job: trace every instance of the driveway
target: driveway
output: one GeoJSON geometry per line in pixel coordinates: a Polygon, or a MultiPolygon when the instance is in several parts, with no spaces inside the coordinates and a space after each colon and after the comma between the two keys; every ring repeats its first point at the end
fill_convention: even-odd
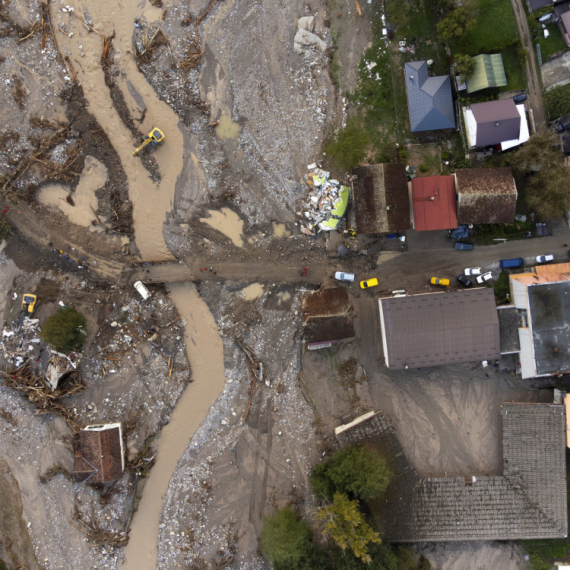
{"type": "Polygon", "coordinates": [[[541,67],[542,78],[545,91],[547,91],[555,87],[570,83],[570,51],[569,51],[559,57],[544,63],[541,67]]]}
{"type": "Polygon", "coordinates": [[[526,65],[527,82],[530,108],[532,113],[535,131],[544,131],[547,127],[547,121],[543,98],[543,93],[540,79],[538,66],[534,54],[534,49],[528,24],[527,16],[522,4],[522,0],[511,0],[521,41],[528,54],[526,65]]]}

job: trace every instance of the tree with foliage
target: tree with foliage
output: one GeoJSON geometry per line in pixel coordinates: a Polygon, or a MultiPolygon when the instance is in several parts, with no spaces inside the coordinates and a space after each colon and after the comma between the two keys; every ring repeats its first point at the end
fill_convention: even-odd
{"type": "Polygon", "coordinates": [[[465,37],[473,28],[475,26],[476,20],[465,7],[458,7],[451,12],[448,16],[437,24],[437,31],[439,39],[444,43],[450,44],[465,39],[465,37]]]}
{"type": "Polygon", "coordinates": [[[261,536],[260,547],[261,552],[273,565],[276,570],[296,570],[316,568],[323,565],[315,563],[314,559],[319,555],[313,543],[313,532],[311,526],[306,522],[298,518],[290,506],[277,510],[274,515],[265,517],[261,536]]]}
{"type": "Polygon", "coordinates": [[[465,54],[457,54],[454,59],[455,65],[455,69],[456,73],[462,76],[465,80],[472,77],[476,67],[476,63],[474,59],[469,56],[465,54]]]}
{"type": "Polygon", "coordinates": [[[331,499],[336,491],[358,500],[368,500],[380,496],[386,489],[390,481],[391,474],[384,459],[380,458],[376,452],[366,450],[361,444],[338,451],[327,461],[314,467],[310,475],[310,481],[314,491],[318,495],[323,495],[331,499]]]}
{"type": "Polygon", "coordinates": [[[555,87],[545,93],[545,101],[546,107],[550,120],[555,120],[564,116],[570,113],[570,85],[566,85],[555,87]]]}
{"type": "Polygon", "coordinates": [[[86,318],[73,307],[64,307],[47,319],[43,327],[41,334],[42,339],[61,351],[68,352],[82,346],[84,342],[86,331],[85,327],[86,323],[86,318]]]}
{"type": "Polygon", "coordinates": [[[363,125],[362,126],[355,116],[347,121],[347,125],[335,135],[329,139],[325,146],[325,150],[328,156],[330,156],[339,167],[345,170],[350,170],[355,167],[365,158],[369,140],[368,135],[363,125]]]}
{"type": "Polygon", "coordinates": [[[559,147],[559,137],[552,131],[534,134],[525,145],[520,147],[512,156],[510,162],[515,173],[525,177],[526,191],[526,201],[529,208],[537,212],[543,220],[561,215],[570,209],[570,171],[564,167],[564,157],[559,147]]]}
{"type": "Polygon", "coordinates": [[[382,543],[379,535],[365,522],[364,517],[359,508],[358,502],[350,500],[344,493],[335,492],[332,504],[319,508],[315,516],[317,520],[324,523],[322,534],[325,538],[333,540],[343,551],[350,549],[355,556],[368,563],[372,560],[368,548],[368,543],[382,543]]]}

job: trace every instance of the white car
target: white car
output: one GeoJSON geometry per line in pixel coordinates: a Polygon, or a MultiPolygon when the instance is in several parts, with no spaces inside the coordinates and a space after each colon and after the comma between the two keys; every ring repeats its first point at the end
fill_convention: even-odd
{"type": "Polygon", "coordinates": [[[473,268],[466,268],[464,271],[465,275],[471,276],[474,275],[481,275],[482,272],[480,267],[475,267],[473,268]]]}
{"type": "Polygon", "coordinates": [[[355,279],[355,274],[351,273],[346,273],[338,271],[336,272],[335,273],[335,279],[340,281],[344,281],[353,282],[355,279]]]}
{"type": "Polygon", "coordinates": [[[493,276],[492,272],[487,272],[487,273],[477,276],[476,279],[477,283],[481,284],[492,279],[494,277],[493,276]]]}
{"type": "Polygon", "coordinates": [[[540,264],[549,262],[554,261],[554,255],[550,254],[546,254],[548,255],[541,255],[536,257],[536,263],[540,264]]]}

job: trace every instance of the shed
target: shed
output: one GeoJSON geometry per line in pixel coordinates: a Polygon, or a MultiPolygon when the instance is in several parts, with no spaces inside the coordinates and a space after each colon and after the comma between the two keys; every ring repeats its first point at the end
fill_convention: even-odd
{"type": "Polygon", "coordinates": [[[510,223],[514,221],[517,197],[518,196],[515,181],[510,167],[499,167],[497,168],[481,168],[459,169],[455,172],[455,179],[457,198],[457,215],[459,224],[475,224],[510,223]]]}
{"type": "Polygon", "coordinates": [[[470,78],[466,80],[467,91],[469,94],[478,91],[489,88],[507,86],[507,81],[501,54],[482,54],[472,58],[475,63],[475,69],[473,74],[470,78]]]}
{"type": "Polygon", "coordinates": [[[361,234],[377,234],[404,231],[410,228],[410,206],[405,164],[395,163],[393,164],[378,164],[356,168],[354,172],[357,177],[354,183],[354,193],[353,198],[357,232],[361,234]]]}
{"type": "Polygon", "coordinates": [[[455,190],[455,180],[453,175],[439,176],[417,177],[412,180],[413,216],[413,226],[416,231],[441,230],[446,229],[454,229],[458,227],[457,216],[457,204],[455,190]]]}
{"type": "Polygon", "coordinates": [[[112,423],[110,424],[99,424],[87,426],[79,432],[79,439],[75,447],[73,474],[77,482],[105,483],[120,478],[124,470],[124,454],[121,423],[112,423]]]}

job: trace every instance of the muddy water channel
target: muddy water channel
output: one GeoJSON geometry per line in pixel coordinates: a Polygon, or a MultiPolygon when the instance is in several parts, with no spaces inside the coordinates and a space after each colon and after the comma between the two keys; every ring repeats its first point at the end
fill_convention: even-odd
{"type": "Polygon", "coordinates": [[[163,429],[158,442],[157,460],[145,485],[141,501],[132,523],[129,542],[125,551],[126,560],[122,568],[130,570],[155,570],[157,562],[157,540],[159,532],[159,519],[169,482],[178,462],[188,445],[192,437],[208,413],[211,404],[222,390],[225,382],[223,363],[223,345],[214,320],[206,304],[200,297],[193,284],[183,283],[169,285],[170,296],[187,323],[186,330],[187,354],[192,367],[193,381],[183,393],[172,416],[171,422],[163,429]]]}

